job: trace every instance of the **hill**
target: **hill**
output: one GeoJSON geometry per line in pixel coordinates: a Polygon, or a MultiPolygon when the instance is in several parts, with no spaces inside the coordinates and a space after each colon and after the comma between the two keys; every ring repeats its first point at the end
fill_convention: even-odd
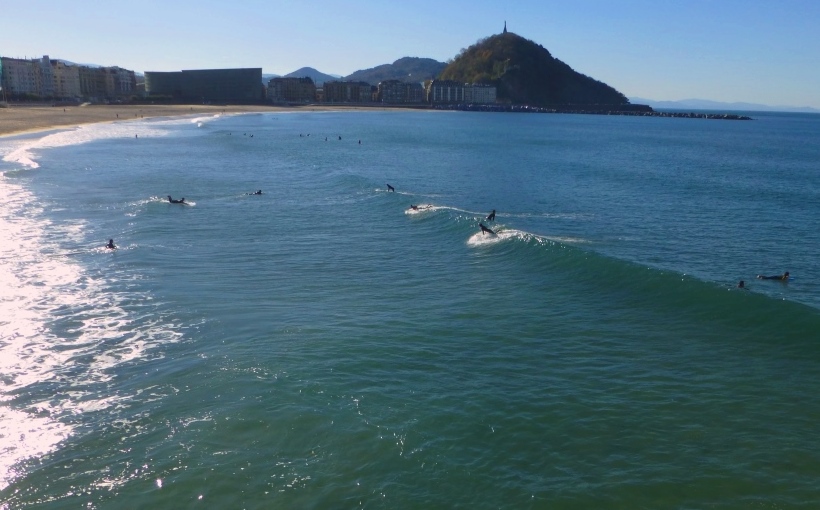
{"type": "Polygon", "coordinates": [[[398,80],[408,82],[419,82],[436,77],[448,64],[428,58],[408,57],[403,57],[390,64],[381,65],[373,68],[357,71],[344,78],[345,80],[358,81],[363,81],[374,85],[386,80],[398,80]]]}
{"type": "Polygon", "coordinates": [[[457,55],[441,73],[439,79],[454,80],[467,83],[489,83],[497,85],[498,99],[508,100],[514,104],[524,104],[540,106],[571,105],[621,105],[630,103],[624,95],[608,85],[573,70],[570,66],[555,58],[542,46],[511,32],[506,32],[480,40],[457,55]]]}
{"type": "Polygon", "coordinates": [[[323,73],[311,67],[304,67],[283,76],[286,78],[299,78],[310,77],[314,82],[316,86],[321,86],[326,81],[331,81],[339,79],[335,76],[323,73]]]}
{"type": "Polygon", "coordinates": [[[262,83],[264,86],[268,86],[270,79],[279,77],[279,75],[275,74],[267,74],[263,73],[262,76],[262,83]]]}

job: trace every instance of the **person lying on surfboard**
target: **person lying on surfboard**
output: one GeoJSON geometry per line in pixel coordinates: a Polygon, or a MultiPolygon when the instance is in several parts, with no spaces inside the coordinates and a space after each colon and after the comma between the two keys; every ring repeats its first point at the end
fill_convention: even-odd
{"type": "Polygon", "coordinates": [[[788,271],[781,275],[764,276],[762,275],[757,275],[758,280],[759,279],[772,280],[778,280],[785,281],[789,280],[790,275],[788,271]]]}
{"type": "Polygon", "coordinates": [[[185,199],[184,197],[178,200],[173,199],[169,194],[168,196],[168,200],[170,203],[179,204],[183,204],[185,203],[185,199]]]}

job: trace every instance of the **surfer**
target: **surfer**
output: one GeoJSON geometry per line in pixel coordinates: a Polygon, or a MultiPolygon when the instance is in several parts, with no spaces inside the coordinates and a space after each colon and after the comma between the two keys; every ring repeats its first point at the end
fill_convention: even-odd
{"type": "Polygon", "coordinates": [[[484,223],[479,223],[479,226],[481,230],[482,234],[488,233],[492,235],[496,235],[496,232],[495,232],[484,225],[482,224],[484,223]]]}
{"type": "Polygon", "coordinates": [[[116,245],[114,243],[113,239],[109,239],[108,243],[105,247],[108,249],[112,249],[110,250],[116,249],[116,245]]]}
{"type": "Polygon", "coordinates": [[[395,188],[389,184],[386,184],[388,192],[395,192],[395,188]]]}
{"type": "Polygon", "coordinates": [[[769,276],[757,275],[758,280],[759,279],[770,280],[775,280],[788,281],[790,276],[789,272],[787,270],[784,274],[780,275],[773,275],[769,276]]]}
{"type": "Polygon", "coordinates": [[[493,221],[495,220],[496,212],[494,208],[491,213],[486,217],[487,221],[493,221]]]}
{"type": "Polygon", "coordinates": [[[419,209],[419,207],[415,205],[410,204],[410,209],[418,211],[419,209]]]}
{"type": "Polygon", "coordinates": [[[169,203],[178,204],[185,204],[185,199],[183,196],[182,198],[177,200],[173,199],[170,195],[168,195],[168,199],[169,203]]]}
{"type": "Polygon", "coordinates": [[[261,195],[263,194],[261,189],[251,193],[247,193],[247,195],[261,195]]]}
{"type": "Polygon", "coordinates": [[[742,280],[738,282],[737,288],[742,289],[746,289],[745,284],[746,283],[742,280]]]}

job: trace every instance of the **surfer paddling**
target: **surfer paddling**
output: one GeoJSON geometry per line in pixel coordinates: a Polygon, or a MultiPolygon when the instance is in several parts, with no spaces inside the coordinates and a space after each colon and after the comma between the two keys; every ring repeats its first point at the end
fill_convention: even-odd
{"type": "Polygon", "coordinates": [[[773,275],[769,276],[757,275],[757,278],[760,279],[769,280],[773,280],[788,281],[790,277],[790,275],[788,271],[787,270],[784,274],[780,275],[773,275]]]}
{"type": "Polygon", "coordinates": [[[247,193],[247,195],[261,195],[263,194],[261,189],[255,192],[251,193],[247,193]]]}
{"type": "Polygon", "coordinates": [[[491,235],[497,235],[496,232],[495,232],[484,225],[482,224],[484,223],[479,223],[479,226],[481,230],[482,235],[486,233],[490,234],[491,235]]]}
{"type": "Polygon", "coordinates": [[[167,196],[169,203],[178,204],[185,204],[185,199],[183,196],[182,198],[177,200],[172,198],[170,195],[167,196]]]}

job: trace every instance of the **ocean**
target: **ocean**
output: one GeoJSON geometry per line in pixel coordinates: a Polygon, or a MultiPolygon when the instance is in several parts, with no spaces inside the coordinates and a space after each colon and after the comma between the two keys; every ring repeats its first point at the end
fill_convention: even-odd
{"type": "Polygon", "coordinates": [[[745,121],[581,115],[374,110],[343,112],[287,112],[127,121],[0,138],[0,508],[233,508],[800,509],[820,507],[820,162],[820,115],[760,113],[745,121]],[[790,281],[756,279],[789,271],[790,281]],[[497,233],[483,235],[479,222],[497,233]]]}

